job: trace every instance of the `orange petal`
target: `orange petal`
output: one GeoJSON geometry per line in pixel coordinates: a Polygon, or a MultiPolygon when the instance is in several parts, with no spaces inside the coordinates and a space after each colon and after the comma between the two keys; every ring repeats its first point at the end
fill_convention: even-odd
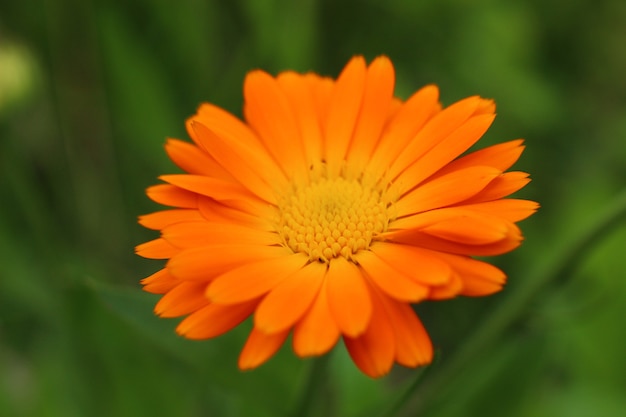
{"type": "Polygon", "coordinates": [[[487,114],[472,117],[460,127],[440,141],[419,158],[409,167],[398,176],[395,181],[401,184],[405,184],[407,189],[420,183],[442,168],[472,146],[475,142],[479,140],[488,129],[493,121],[495,115],[487,114]]]}
{"type": "Polygon", "coordinates": [[[299,253],[286,255],[282,257],[266,259],[256,262],[247,264],[228,271],[217,277],[209,286],[206,293],[207,297],[213,302],[221,304],[235,304],[259,297],[272,289],[290,275],[302,268],[309,258],[303,254],[299,253]]]}
{"type": "Polygon", "coordinates": [[[196,136],[201,147],[207,151],[210,155],[243,185],[250,186],[252,191],[256,190],[260,193],[270,191],[269,195],[264,194],[265,198],[271,197],[272,191],[274,186],[281,189],[288,185],[282,171],[263,146],[260,140],[249,127],[236,117],[224,110],[214,105],[205,103],[199,109],[197,114],[187,122],[188,128],[196,136]]]}
{"type": "Polygon", "coordinates": [[[208,103],[202,103],[198,109],[197,113],[186,121],[187,129],[189,134],[200,148],[210,147],[210,143],[205,142],[203,138],[197,137],[196,132],[191,126],[195,121],[210,127],[216,134],[237,142],[243,146],[250,148],[256,151],[263,149],[259,140],[249,127],[238,118],[227,111],[215,105],[208,103]]]}
{"type": "Polygon", "coordinates": [[[214,246],[210,246],[185,249],[168,261],[167,268],[170,273],[177,278],[188,280],[212,280],[217,276],[239,266],[248,264],[271,258],[281,258],[292,253],[283,247],[272,247],[256,245],[218,245],[214,246]]]}
{"type": "Polygon", "coordinates": [[[304,152],[306,163],[307,168],[314,162],[321,161],[322,157],[322,148],[323,140],[321,124],[321,115],[317,111],[313,89],[309,81],[306,76],[290,71],[280,73],[277,79],[278,83],[287,97],[293,112],[298,129],[301,142],[300,145],[304,152]]]}
{"type": "Polygon", "coordinates": [[[415,93],[403,104],[388,123],[383,133],[379,143],[368,165],[368,171],[381,172],[388,168],[397,158],[406,147],[411,140],[430,118],[440,110],[438,103],[439,93],[437,86],[429,85],[419,90],[415,93]]]}
{"type": "Polygon", "coordinates": [[[294,177],[303,179],[308,167],[303,150],[300,134],[294,113],[287,97],[276,80],[264,71],[258,70],[250,72],[246,77],[244,84],[244,92],[245,100],[244,113],[249,125],[257,132],[265,147],[283,169],[288,177],[294,177]]]}
{"type": "Polygon", "coordinates": [[[259,301],[257,300],[252,300],[247,302],[235,305],[226,305],[210,304],[195,312],[186,318],[177,326],[176,331],[180,335],[190,339],[204,339],[216,337],[230,330],[242,322],[251,315],[259,301]]]}
{"type": "Polygon", "coordinates": [[[176,165],[188,173],[192,174],[209,176],[228,181],[232,181],[235,179],[229,173],[208,154],[201,149],[194,145],[186,142],[174,139],[168,139],[165,147],[168,155],[176,165]]]}
{"type": "Polygon", "coordinates": [[[316,112],[319,116],[323,134],[328,116],[328,113],[334,89],[335,83],[333,79],[326,77],[321,77],[313,73],[308,73],[304,75],[304,77],[309,85],[313,94],[314,101],[316,112]]]}
{"type": "Polygon", "coordinates": [[[182,281],[175,279],[166,269],[162,269],[148,277],[140,281],[143,286],[143,290],[150,293],[159,294],[163,294],[169,291],[180,283],[182,281]]]}
{"type": "Polygon", "coordinates": [[[287,329],[299,320],[309,308],[319,291],[326,273],[326,265],[319,262],[313,262],[293,274],[275,287],[262,301],[255,314],[255,327],[266,333],[276,333],[287,329]]]}
{"type": "Polygon", "coordinates": [[[189,208],[194,209],[198,207],[197,194],[169,184],[160,184],[149,187],[146,192],[149,198],[158,203],[169,206],[183,208],[189,208]]]}
{"type": "Polygon", "coordinates": [[[517,234],[513,234],[497,242],[483,245],[476,245],[454,242],[436,237],[416,230],[400,230],[388,232],[381,236],[390,242],[418,247],[431,249],[432,250],[464,255],[479,256],[492,256],[506,253],[516,248],[520,245],[522,238],[517,228],[517,234]]]}
{"type": "Polygon", "coordinates": [[[521,239],[521,233],[513,222],[521,220],[536,211],[537,204],[529,201],[509,199],[451,207],[427,211],[393,221],[390,225],[391,232],[384,234],[388,238],[400,234],[416,232],[425,233],[455,242],[471,245],[486,245],[504,239],[521,239]]]}
{"type": "Polygon", "coordinates": [[[439,255],[442,259],[450,264],[455,272],[459,275],[463,282],[463,289],[461,294],[467,296],[480,296],[492,294],[501,290],[506,281],[506,275],[498,268],[488,263],[473,259],[468,257],[442,253],[439,255]]]}
{"type": "Polygon", "coordinates": [[[451,277],[451,271],[449,266],[436,257],[432,256],[431,252],[424,249],[408,245],[383,242],[376,242],[370,247],[373,252],[386,263],[417,282],[427,286],[447,284],[451,277]]]}
{"type": "Polygon", "coordinates": [[[441,286],[436,286],[432,287],[428,298],[432,300],[441,300],[446,299],[453,298],[461,294],[463,290],[464,286],[464,282],[458,274],[452,272],[451,277],[449,282],[441,286]]]}
{"type": "Polygon", "coordinates": [[[395,359],[400,364],[409,367],[415,367],[427,364],[431,362],[433,358],[433,349],[432,344],[427,332],[410,305],[392,300],[387,297],[382,296],[380,299],[394,331],[396,342],[396,350],[395,359]]]}
{"type": "Polygon", "coordinates": [[[347,157],[348,168],[353,171],[348,176],[358,177],[363,171],[380,138],[392,100],[395,80],[394,68],[390,60],[383,56],[375,59],[370,65],[367,70],[363,100],[350,147],[347,157]]]}
{"type": "Polygon", "coordinates": [[[324,128],[325,142],[325,157],[330,178],[335,178],[339,173],[354,132],[356,122],[361,108],[364,91],[366,75],[366,64],[363,57],[358,56],[350,60],[337,79],[329,106],[328,117],[324,128]]]}
{"type": "Polygon", "coordinates": [[[397,97],[393,97],[389,106],[386,119],[387,121],[387,126],[389,122],[389,121],[393,119],[399,111],[401,108],[403,104],[403,100],[397,97]]]}
{"type": "Polygon", "coordinates": [[[316,299],[300,321],[297,324],[294,330],[293,341],[293,346],[294,350],[298,356],[303,357],[319,355],[323,354],[330,350],[336,343],[340,335],[340,331],[332,314],[328,303],[327,288],[328,279],[324,279],[322,286],[319,291],[316,299]]]}
{"type": "Polygon", "coordinates": [[[171,175],[163,175],[159,177],[162,180],[188,191],[210,197],[216,200],[249,199],[254,198],[242,186],[236,183],[220,180],[210,177],[200,175],[180,174],[173,174],[171,175]]]}
{"type": "Polygon", "coordinates": [[[390,229],[412,229],[449,240],[457,242],[475,245],[488,244],[505,238],[511,229],[510,221],[490,213],[473,210],[465,206],[458,206],[432,210],[403,218],[392,222],[390,229]]]}
{"type": "Polygon", "coordinates": [[[154,230],[160,230],[170,225],[185,221],[194,221],[203,220],[202,216],[198,210],[180,209],[175,209],[173,210],[165,210],[145,215],[139,216],[139,223],[146,228],[154,230]]]}
{"type": "Polygon", "coordinates": [[[498,292],[502,290],[503,286],[488,280],[484,280],[474,276],[467,276],[463,278],[463,289],[460,295],[467,296],[484,296],[493,294],[498,292]]]}
{"type": "Polygon", "coordinates": [[[180,284],[165,294],[155,306],[155,313],[162,317],[176,317],[189,314],[209,304],[209,301],[204,294],[207,284],[203,282],[178,281],[180,284]]]}
{"type": "Polygon", "coordinates": [[[204,176],[180,174],[164,175],[158,177],[164,181],[189,191],[209,197],[222,203],[247,212],[267,217],[271,217],[274,212],[273,207],[258,199],[246,189],[238,184],[204,176]]]}
{"type": "Polygon", "coordinates": [[[399,217],[426,211],[451,205],[465,200],[475,195],[483,189],[492,181],[502,173],[495,168],[478,166],[460,170],[435,179],[421,185],[401,198],[396,204],[396,210],[399,217]]]}
{"type": "Polygon", "coordinates": [[[508,222],[500,218],[467,210],[453,208],[449,210],[448,217],[441,220],[435,223],[421,228],[422,232],[438,237],[455,242],[476,245],[483,245],[499,241],[506,238],[513,226],[508,222]]]}
{"type": "Polygon", "coordinates": [[[266,218],[260,216],[256,213],[247,213],[225,205],[208,197],[203,196],[199,196],[198,202],[199,210],[201,214],[201,219],[214,223],[221,223],[236,224],[245,227],[252,228],[258,230],[275,232],[276,228],[272,222],[273,216],[266,218]]]}
{"type": "Polygon", "coordinates": [[[374,292],[371,297],[373,309],[372,316],[367,328],[364,333],[355,338],[344,336],[344,342],[349,353],[355,363],[364,373],[373,378],[378,378],[388,373],[393,365],[396,349],[396,345],[395,334],[384,309],[376,294],[374,292]]]}
{"type": "Polygon", "coordinates": [[[490,114],[494,114],[496,109],[496,106],[494,100],[490,99],[485,99],[481,98],[481,100],[474,114],[475,115],[490,114]]]}
{"type": "Polygon", "coordinates": [[[331,259],[327,275],[328,284],[327,287],[329,306],[337,325],[343,334],[353,337],[355,337],[364,332],[370,320],[372,312],[371,298],[363,276],[361,272],[356,265],[342,257],[331,259]]]}
{"type": "Polygon", "coordinates": [[[288,330],[276,333],[267,334],[255,328],[253,328],[244,346],[239,358],[238,365],[241,370],[252,369],[262,364],[272,357],[279,349],[283,344],[289,334],[288,330]]]}
{"type": "Polygon", "coordinates": [[[510,141],[494,145],[471,153],[453,161],[435,174],[437,176],[443,175],[461,169],[477,165],[484,166],[490,166],[498,169],[504,171],[510,168],[519,158],[524,149],[522,138],[516,140],[510,141]]]}
{"type": "Polygon", "coordinates": [[[496,178],[490,183],[480,192],[466,201],[462,204],[468,204],[480,202],[497,200],[510,195],[521,189],[531,181],[527,173],[514,171],[505,173],[496,178]]]}
{"type": "Polygon", "coordinates": [[[512,222],[517,222],[525,219],[534,213],[539,208],[539,204],[533,201],[517,199],[505,199],[500,200],[464,205],[463,208],[483,213],[488,213],[505,219],[512,222]]]}
{"type": "Polygon", "coordinates": [[[456,130],[464,125],[476,110],[481,100],[478,96],[473,96],[455,103],[439,112],[427,122],[402,150],[398,157],[389,167],[389,173],[390,177],[394,178],[413,164],[420,158],[447,138],[456,130]]]}
{"type": "Polygon", "coordinates": [[[259,144],[255,146],[246,146],[245,142],[241,141],[239,136],[234,136],[229,132],[220,131],[219,125],[206,125],[194,120],[192,127],[197,137],[201,139],[204,144],[203,148],[242,185],[262,199],[271,203],[275,203],[276,194],[274,190],[286,187],[286,181],[284,175],[264,148],[259,144]]]}
{"type": "Polygon", "coordinates": [[[175,246],[182,248],[190,248],[194,247],[227,244],[258,245],[277,245],[281,243],[278,234],[261,230],[258,230],[233,223],[198,221],[193,222],[182,222],[166,227],[162,232],[162,237],[175,246]]]}
{"type": "Polygon", "coordinates": [[[167,259],[177,255],[181,250],[172,245],[162,238],[159,238],[154,240],[138,245],[135,250],[137,255],[141,256],[145,258],[156,259],[167,259]]]}
{"type": "Polygon", "coordinates": [[[374,284],[388,295],[398,300],[413,302],[417,302],[426,298],[429,292],[428,287],[413,280],[392,267],[383,261],[372,251],[360,251],[354,257],[374,284]]]}

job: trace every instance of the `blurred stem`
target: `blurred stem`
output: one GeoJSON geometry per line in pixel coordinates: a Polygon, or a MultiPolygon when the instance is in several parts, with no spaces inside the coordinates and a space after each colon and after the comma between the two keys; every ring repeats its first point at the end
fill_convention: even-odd
{"type": "Polygon", "coordinates": [[[510,293],[507,300],[503,301],[493,313],[488,316],[484,323],[441,368],[436,371],[430,378],[426,378],[426,384],[420,384],[423,379],[419,374],[416,381],[409,386],[403,396],[399,398],[399,403],[392,409],[400,410],[407,405],[407,401],[419,391],[419,401],[412,410],[412,414],[427,415],[426,411],[429,406],[434,403],[451,380],[462,371],[465,366],[473,361],[510,326],[517,321],[527,312],[530,302],[548,285],[569,274],[580,264],[591,251],[594,245],[614,230],[618,224],[626,218],[626,190],[623,190],[577,237],[568,241],[561,250],[555,249],[554,256],[549,257],[547,263],[541,267],[518,287],[510,293]]]}
{"type": "Polygon", "coordinates": [[[310,367],[308,379],[301,393],[300,398],[291,414],[292,417],[305,417],[323,415],[327,415],[329,411],[324,409],[328,404],[328,400],[323,397],[324,392],[328,378],[328,368],[331,356],[331,352],[314,359],[310,367]]]}
{"type": "Polygon", "coordinates": [[[431,364],[418,370],[416,375],[405,390],[399,394],[389,407],[381,414],[381,417],[392,417],[397,416],[399,411],[411,400],[411,398],[418,389],[425,378],[433,367],[439,362],[440,356],[440,352],[436,350],[433,360],[431,364]]]}

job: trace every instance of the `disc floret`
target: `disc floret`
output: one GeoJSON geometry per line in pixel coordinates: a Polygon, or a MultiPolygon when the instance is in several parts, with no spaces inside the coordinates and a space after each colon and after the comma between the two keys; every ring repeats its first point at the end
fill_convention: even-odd
{"type": "Polygon", "coordinates": [[[374,186],[365,186],[357,179],[348,179],[338,177],[333,179],[319,178],[304,186],[295,188],[284,200],[280,207],[279,231],[286,246],[295,252],[300,252],[308,255],[311,261],[329,262],[333,258],[342,256],[350,261],[359,250],[367,250],[372,242],[387,229],[390,220],[389,205],[384,198],[384,191],[374,186]]]}

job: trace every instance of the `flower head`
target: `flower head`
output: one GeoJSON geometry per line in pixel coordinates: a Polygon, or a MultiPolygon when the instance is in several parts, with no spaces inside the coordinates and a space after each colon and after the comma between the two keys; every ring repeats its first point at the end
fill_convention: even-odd
{"type": "Polygon", "coordinates": [[[497,268],[472,256],[498,255],[516,249],[523,237],[516,223],[532,214],[539,205],[527,200],[503,199],[528,184],[528,174],[507,171],[523,152],[522,140],[515,140],[463,155],[486,131],[495,117],[493,101],[471,96],[443,109],[438,100],[438,88],[426,86],[404,101],[393,96],[395,70],[387,57],[378,57],[368,67],[362,57],[354,57],[336,80],[288,71],[274,77],[260,70],[249,73],[244,82],[244,122],[212,104],[203,104],[186,125],[194,144],[172,139],[165,145],[170,158],[187,173],[160,177],[165,183],[147,189],[150,199],[172,208],[140,217],[142,226],[161,231],[161,238],[137,246],[139,256],[168,260],[165,268],[142,281],[145,291],[164,294],[154,309],[162,317],[188,316],[176,327],[179,334],[190,339],[208,339],[223,334],[253,315],[254,326],[239,358],[240,369],[254,368],[269,359],[292,333],[293,351],[302,357],[326,354],[341,338],[357,366],[372,378],[386,374],[395,362],[411,368],[431,362],[433,352],[430,339],[410,304],[425,300],[487,295],[501,290],[506,275],[497,268]]]}

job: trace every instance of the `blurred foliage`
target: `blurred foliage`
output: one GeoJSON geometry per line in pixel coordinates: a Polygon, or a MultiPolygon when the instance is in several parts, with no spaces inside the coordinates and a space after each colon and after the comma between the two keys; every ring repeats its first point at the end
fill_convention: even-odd
{"type": "MultiPolygon", "coordinates": [[[[132,255],[133,246],[154,236],[136,225],[136,215],[156,210],[142,192],[162,173],[175,171],[162,150],[165,136],[185,138],[184,121],[201,101],[210,101],[240,115],[242,79],[250,69],[315,71],[335,76],[351,55],[390,55],[397,68],[397,94],[403,97],[428,82],[440,85],[444,104],[475,94],[497,99],[499,118],[479,146],[525,136],[527,149],[517,168],[532,173],[534,180],[520,195],[542,202],[541,212],[522,225],[528,240],[517,252],[493,260],[510,274],[505,292],[487,299],[462,299],[416,306],[442,355],[407,408],[409,416],[421,408],[423,416],[496,415],[534,417],[619,416],[626,405],[626,335],[624,328],[626,290],[623,223],[579,260],[578,268],[535,294],[517,321],[463,367],[437,392],[429,391],[439,369],[532,276],[546,266],[624,187],[626,172],[626,2],[618,0],[440,1],[366,0],[112,1],[33,0],[0,4],[0,247],[3,262],[0,277],[0,416],[278,416],[297,408],[313,361],[296,359],[287,347],[259,370],[241,374],[235,367],[247,326],[216,340],[194,343],[174,336],[175,320],[158,320],[151,313],[155,298],[140,291],[138,281],[159,267],[132,255]]],[[[416,372],[397,369],[388,377],[373,382],[359,373],[341,348],[333,352],[324,388],[307,410],[309,415],[364,416],[382,410],[416,372]]]]}

